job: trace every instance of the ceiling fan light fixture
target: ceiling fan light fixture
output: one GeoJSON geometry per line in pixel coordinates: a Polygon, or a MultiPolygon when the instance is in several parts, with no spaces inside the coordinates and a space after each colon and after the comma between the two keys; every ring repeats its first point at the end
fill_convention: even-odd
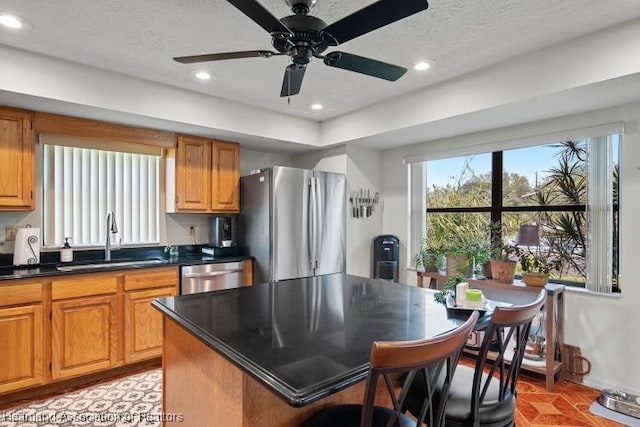
{"type": "Polygon", "coordinates": [[[314,110],[322,110],[324,108],[322,104],[318,103],[313,103],[310,108],[314,110]]]}
{"type": "Polygon", "coordinates": [[[14,15],[6,13],[0,13],[0,24],[5,27],[12,29],[21,29],[25,27],[25,25],[21,19],[14,15]]]}

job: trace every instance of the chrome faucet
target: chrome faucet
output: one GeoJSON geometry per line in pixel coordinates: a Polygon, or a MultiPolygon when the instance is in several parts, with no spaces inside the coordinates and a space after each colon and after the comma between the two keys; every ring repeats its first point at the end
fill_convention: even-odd
{"type": "Polygon", "coordinates": [[[106,230],[105,253],[105,261],[111,261],[111,233],[115,234],[118,233],[118,230],[114,214],[112,210],[108,210],[106,217],[106,230]]]}

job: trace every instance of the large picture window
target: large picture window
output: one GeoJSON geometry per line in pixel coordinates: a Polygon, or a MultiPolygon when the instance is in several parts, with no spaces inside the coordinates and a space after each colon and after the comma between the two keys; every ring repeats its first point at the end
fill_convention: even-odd
{"type": "Polygon", "coordinates": [[[138,153],[121,151],[125,144],[99,144],[102,149],[65,145],[44,144],[44,176],[45,194],[43,214],[43,226],[44,244],[48,246],[61,246],[66,237],[70,237],[73,246],[103,246],[106,239],[106,216],[108,211],[113,211],[119,231],[115,238],[124,245],[155,244],[159,243],[159,166],[160,156],[156,154],[147,154],[143,148],[138,153]]]}
{"type": "Polygon", "coordinates": [[[424,177],[424,205],[423,240],[428,246],[455,251],[456,247],[490,247],[492,242],[500,241],[506,244],[516,244],[519,227],[525,224],[537,224],[540,231],[540,246],[534,249],[560,261],[559,268],[552,272],[550,281],[588,288],[598,292],[618,292],[618,180],[620,145],[620,134],[613,134],[604,137],[560,141],[547,144],[448,158],[429,160],[415,166],[425,169],[427,173],[411,175],[424,177]]]}

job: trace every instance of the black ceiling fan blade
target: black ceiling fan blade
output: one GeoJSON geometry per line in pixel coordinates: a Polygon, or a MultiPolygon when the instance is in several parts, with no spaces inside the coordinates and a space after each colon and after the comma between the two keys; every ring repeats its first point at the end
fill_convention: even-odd
{"type": "Polygon", "coordinates": [[[278,33],[291,33],[291,30],[283,24],[263,6],[255,0],[226,0],[271,34],[278,33]]]}
{"type": "Polygon", "coordinates": [[[283,81],[281,92],[281,97],[285,97],[295,95],[299,93],[301,88],[302,83],[306,69],[306,66],[301,66],[292,64],[286,67],[284,76],[283,81]]]}
{"type": "Polygon", "coordinates": [[[209,54],[198,55],[178,57],[172,58],[176,61],[180,63],[186,64],[210,61],[224,60],[244,58],[260,57],[267,58],[276,55],[282,55],[281,53],[262,50],[256,50],[252,51],[243,51],[209,54]]]}
{"type": "Polygon", "coordinates": [[[380,0],[326,27],[322,32],[329,35],[328,40],[334,39],[339,45],[352,39],[412,15],[428,8],[428,4],[426,0],[380,0]]]}
{"type": "Polygon", "coordinates": [[[343,52],[331,52],[324,57],[324,63],[329,66],[347,70],[391,81],[396,81],[406,73],[406,68],[376,60],[356,55],[343,52]]]}

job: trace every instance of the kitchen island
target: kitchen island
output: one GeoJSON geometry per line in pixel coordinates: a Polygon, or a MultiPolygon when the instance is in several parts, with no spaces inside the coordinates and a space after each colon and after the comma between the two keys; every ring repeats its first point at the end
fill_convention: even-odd
{"type": "MultiPolygon", "coordinates": [[[[256,285],[252,287],[159,299],[152,304],[164,314],[163,389],[163,412],[171,414],[180,414],[185,425],[262,426],[297,426],[320,407],[331,403],[362,402],[371,344],[375,340],[413,340],[437,335],[455,328],[464,322],[465,316],[451,316],[445,306],[434,302],[432,290],[406,286],[385,281],[341,274],[323,276],[256,285]]],[[[535,293],[514,291],[505,296],[517,303],[535,300],[535,293]]]]}

